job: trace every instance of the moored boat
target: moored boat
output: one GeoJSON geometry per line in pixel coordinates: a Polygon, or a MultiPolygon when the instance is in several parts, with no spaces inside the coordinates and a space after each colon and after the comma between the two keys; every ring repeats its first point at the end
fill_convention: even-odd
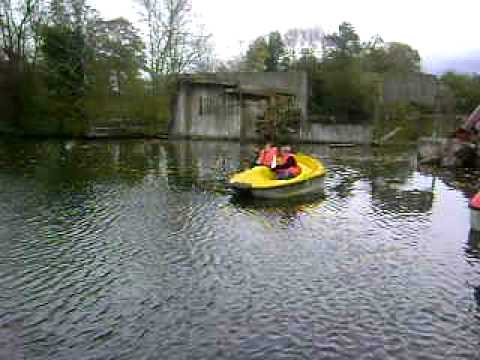
{"type": "Polygon", "coordinates": [[[230,187],[239,192],[260,198],[273,199],[281,199],[310,194],[317,194],[324,191],[324,181],[326,170],[323,164],[318,160],[310,156],[302,154],[295,154],[295,160],[302,170],[300,174],[294,178],[287,180],[277,180],[274,172],[270,169],[264,166],[257,166],[234,175],[229,180],[230,187]]]}

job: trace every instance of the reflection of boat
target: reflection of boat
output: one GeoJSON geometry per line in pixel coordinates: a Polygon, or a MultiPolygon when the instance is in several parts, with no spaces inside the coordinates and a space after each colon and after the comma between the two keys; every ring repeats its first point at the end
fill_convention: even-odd
{"type": "Polygon", "coordinates": [[[310,217],[320,209],[325,199],[324,192],[320,193],[281,199],[258,199],[251,196],[243,196],[239,193],[233,194],[230,198],[231,204],[244,213],[253,214],[257,217],[265,218],[268,223],[274,222],[283,227],[297,224],[303,217],[310,217]]]}
{"type": "Polygon", "coordinates": [[[259,198],[276,199],[288,198],[301,195],[312,194],[317,194],[323,191],[324,185],[324,178],[326,171],[322,163],[316,159],[303,154],[296,154],[295,159],[302,170],[301,174],[292,179],[286,180],[277,180],[273,171],[266,167],[260,165],[236,174],[231,177],[229,182],[231,187],[235,190],[243,194],[249,194],[259,198]]]}
{"type": "Polygon", "coordinates": [[[475,230],[471,229],[469,233],[468,241],[465,250],[467,257],[472,258],[474,258],[480,260],[480,232],[475,230]]]}

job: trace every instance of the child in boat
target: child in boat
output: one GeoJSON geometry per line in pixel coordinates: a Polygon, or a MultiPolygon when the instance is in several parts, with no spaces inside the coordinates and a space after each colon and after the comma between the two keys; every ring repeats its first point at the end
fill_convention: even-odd
{"type": "Polygon", "coordinates": [[[262,165],[267,167],[274,168],[276,165],[276,161],[278,153],[278,151],[277,147],[274,147],[271,143],[267,143],[263,149],[261,150],[257,159],[256,162],[257,165],[262,165]]]}
{"type": "Polygon", "coordinates": [[[298,165],[292,152],[290,146],[281,147],[277,157],[277,165],[272,169],[276,172],[277,179],[282,180],[287,180],[293,178],[297,176],[301,173],[301,169],[298,165]]]}

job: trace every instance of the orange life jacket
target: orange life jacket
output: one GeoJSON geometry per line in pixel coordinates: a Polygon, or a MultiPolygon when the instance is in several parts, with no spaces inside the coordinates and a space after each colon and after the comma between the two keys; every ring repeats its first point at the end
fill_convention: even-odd
{"type": "Polygon", "coordinates": [[[470,208],[478,210],[480,210],[480,192],[479,192],[472,198],[469,204],[470,208]]]}
{"type": "Polygon", "coordinates": [[[268,150],[261,150],[259,158],[260,158],[260,164],[264,166],[271,167],[273,160],[277,155],[277,148],[275,147],[273,147],[268,150]]]}

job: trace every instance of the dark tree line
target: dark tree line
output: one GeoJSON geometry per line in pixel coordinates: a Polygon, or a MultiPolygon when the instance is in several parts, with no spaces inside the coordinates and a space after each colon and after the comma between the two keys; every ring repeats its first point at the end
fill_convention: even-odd
{"type": "Polygon", "coordinates": [[[165,119],[168,115],[169,79],[176,74],[194,69],[202,64],[209,51],[209,37],[196,27],[192,19],[190,0],[139,0],[147,29],[145,38],[128,20],[122,18],[103,20],[96,10],[88,6],[85,0],[0,0],[0,64],[9,77],[17,79],[16,96],[19,100],[16,121],[19,126],[25,128],[46,127],[49,132],[60,133],[82,132],[93,121],[103,118],[133,118],[153,122],[165,119]],[[146,98],[152,96],[164,97],[156,101],[146,98]]]}
{"type": "MultiPolygon", "coordinates": [[[[363,42],[351,24],[342,22],[335,33],[327,34],[320,28],[294,28],[281,35],[278,31],[257,38],[248,47],[246,53],[229,62],[214,66],[209,38],[193,19],[190,0],[137,0],[147,31],[143,34],[124,18],[105,20],[83,0],[0,0],[0,77],[9,77],[11,107],[16,108],[16,124],[24,128],[48,128],[50,132],[71,133],[84,131],[93,120],[113,118],[138,118],[152,123],[167,121],[172,80],[178,73],[198,71],[307,71],[311,84],[310,112],[315,117],[337,121],[358,121],[371,118],[380,82],[386,76],[406,77],[421,72],[421,59],[418,52],[406,44],[395,42],[385,43],[379,35],[363,42]],[[153,95],[157,100],[148,99],[153,95]]],[[[478,76],[447,73],[441,79],[452,89],[457,101],[457,111],[467,113],[480,102],[478,76]]]]}
{"type": "Polygon", "coordinates": [[[307,71],[312,85],[310,110],[314,118],[316,114],[339,121],[355,121],[371,118],[374,110],[374,104],[379,82],[383,76],[391,75],[404,76],[421,72],[421,59],[418,52],[406,44],[394,42],[386,44],[379,35],[366,42],[362,42],[355,29],[351,24],[344,22],[339,27],[337,32],[326,34],[319,28],[291,29],[282,35],[278,32],[273,32],[265,36],[260,36],[249,45],[245,55],[240,57],[235,61],[223,65],[222,71],[307,71]]]}

